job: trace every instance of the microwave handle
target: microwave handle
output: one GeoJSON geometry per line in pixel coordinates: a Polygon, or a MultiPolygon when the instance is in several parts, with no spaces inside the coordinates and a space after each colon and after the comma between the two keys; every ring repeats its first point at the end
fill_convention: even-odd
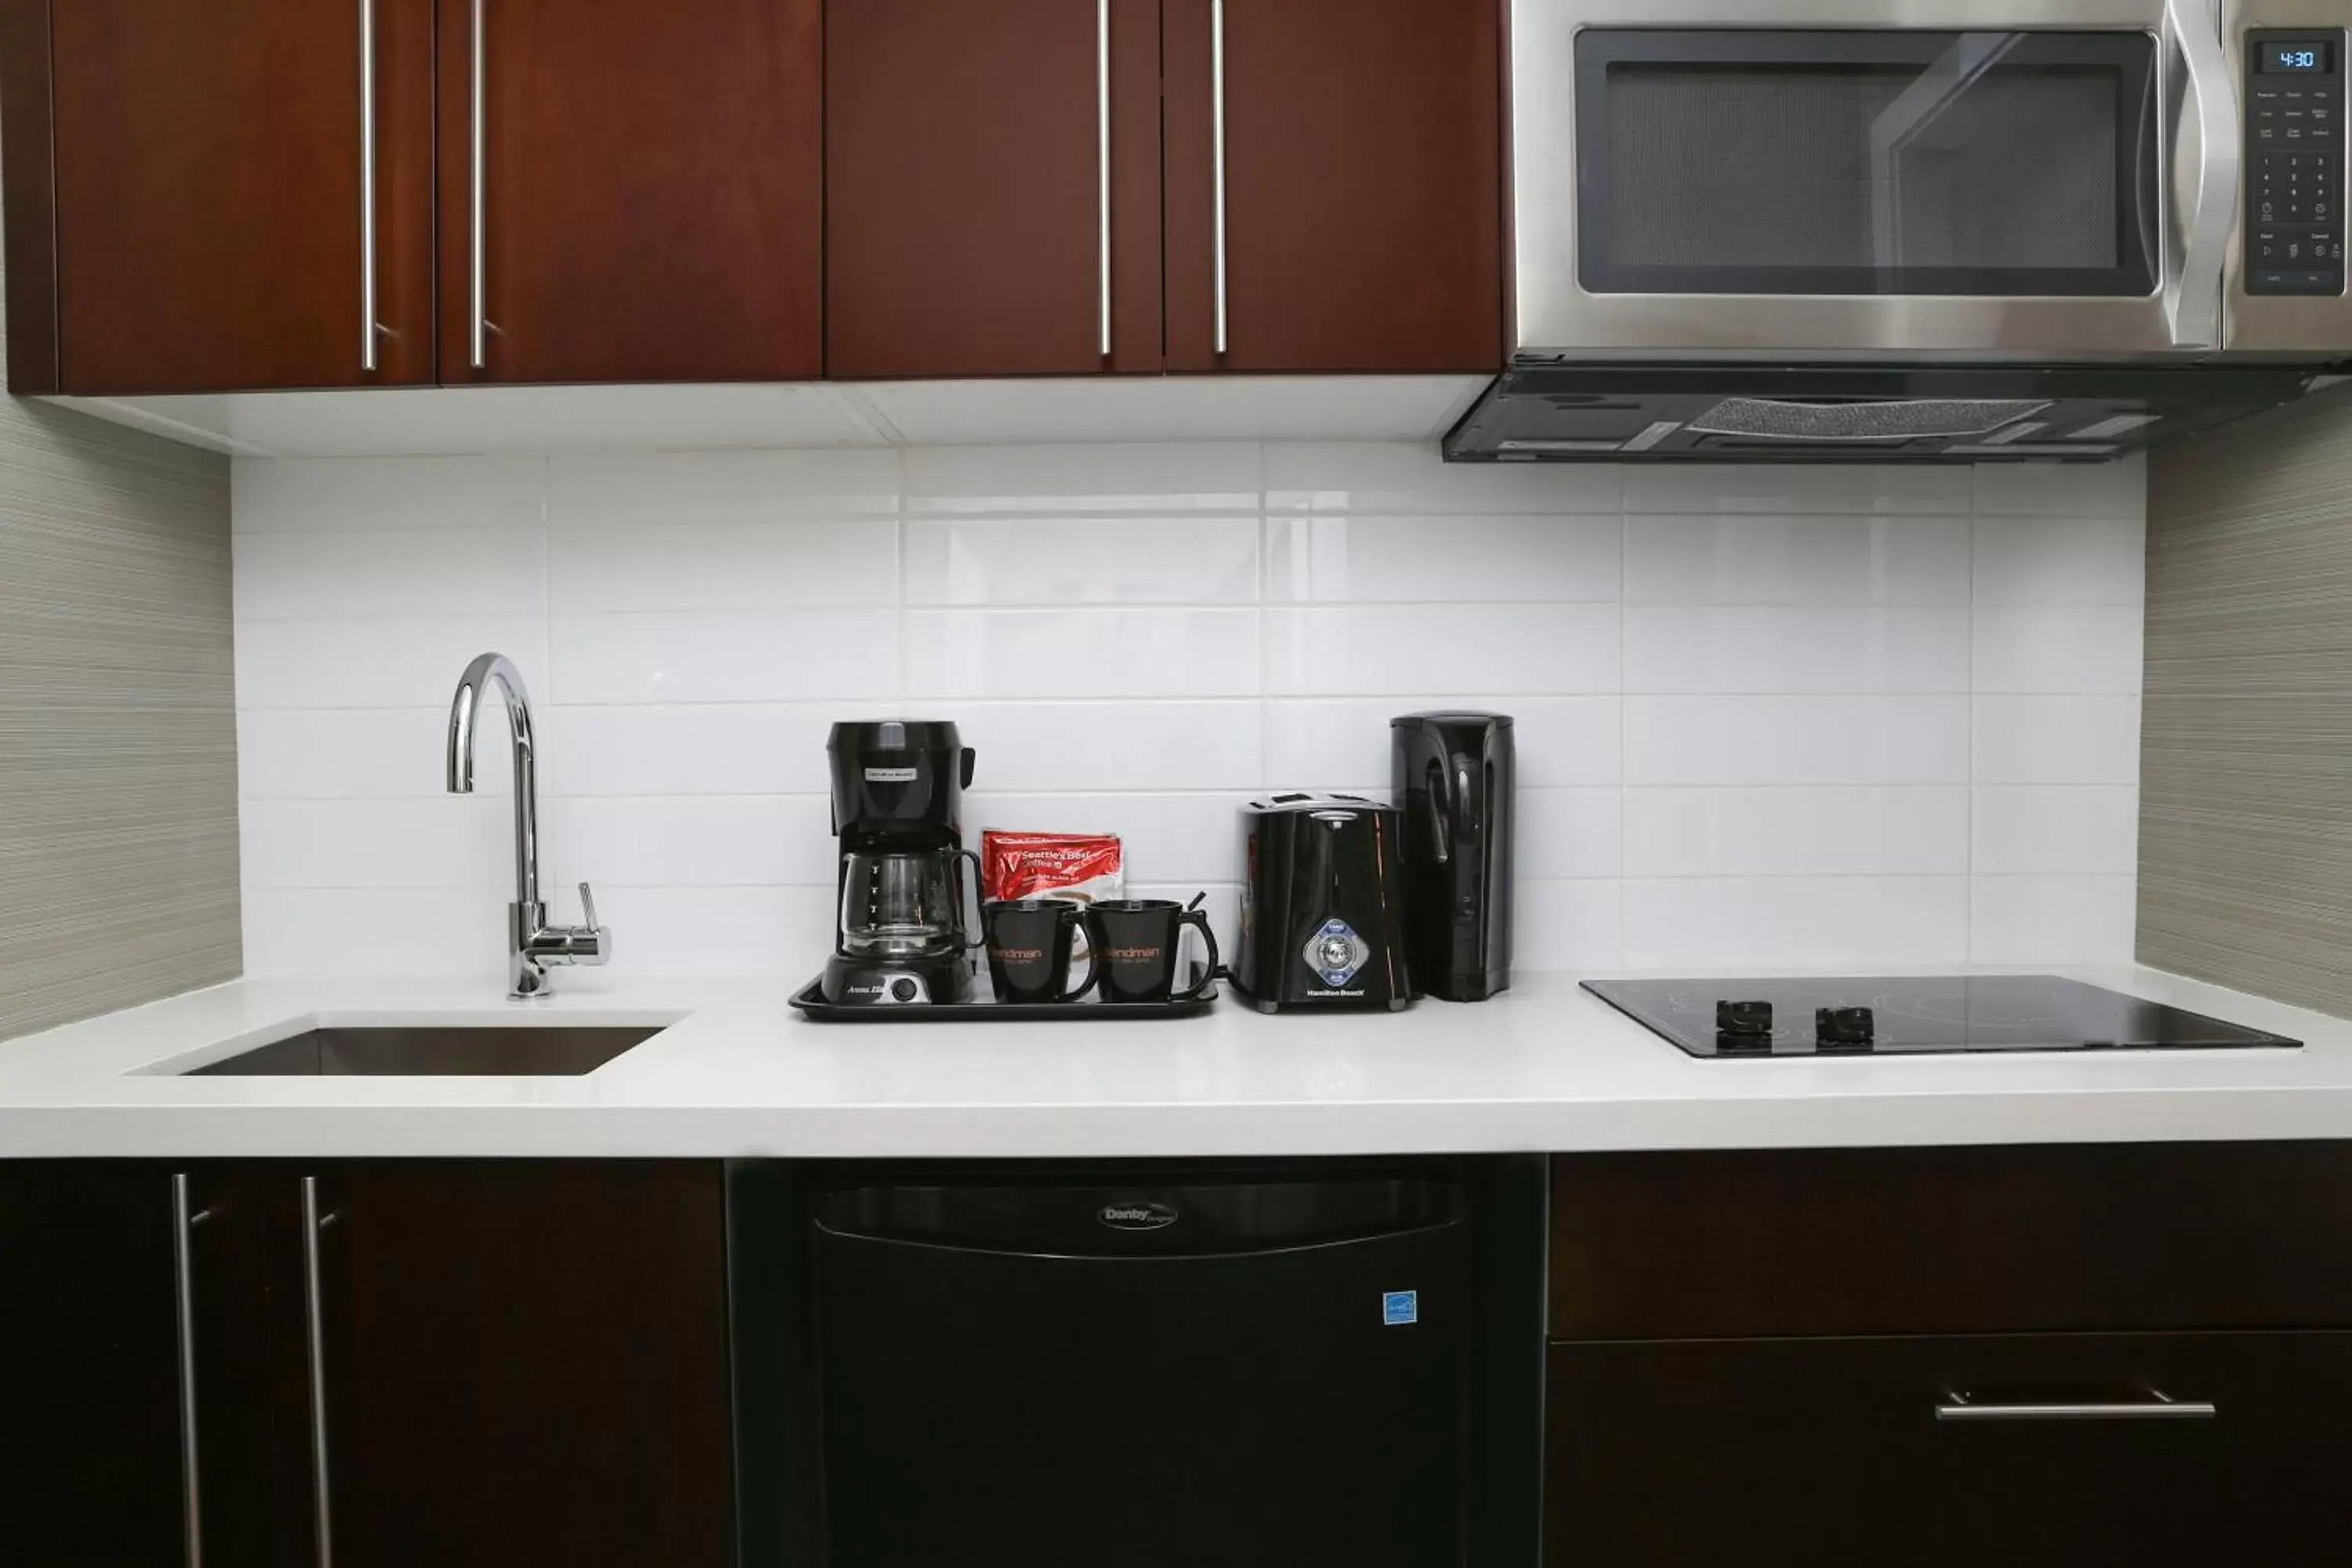
{"type": "Polygon", "coordinates": [[[2165,305],[2174,347],[2185,349],[2221,348],[2221,295],[2229,243],[2235,216],[2243,147],[2241,111],[2210,0],[2165,0],[2167,27],[2178,43],[2186,71],[2188,106],[2198,125],[2200,150],[2195,204],[2188,220],[2179,273],[2173,280],[2165,305]]]}

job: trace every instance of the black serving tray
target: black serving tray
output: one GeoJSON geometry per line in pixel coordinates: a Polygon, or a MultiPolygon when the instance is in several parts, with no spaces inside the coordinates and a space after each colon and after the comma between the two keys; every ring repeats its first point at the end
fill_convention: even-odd
{"type": "MultiPolygon", "coordinates": [[[[1214,984],[1197,997],[1157,1003],[1108,1003],[1090,995],[1069,1003],[1003,1004],[990,997],[961,1002],[913,1005],[845,1005],[824,1001],[820,981],[814,980],[790,999],[790,1005],[814,1021],[833,1023],[885,1023],[998,1021],[1066,1021],[1084,1019],[1139,1019],[1187,1017],[1205,1011],[1215,1002],[1218,992],[1214,984]]],[[[1198,983],[1201,972],[1196,964],[1186,985],[1198,983]]]]}

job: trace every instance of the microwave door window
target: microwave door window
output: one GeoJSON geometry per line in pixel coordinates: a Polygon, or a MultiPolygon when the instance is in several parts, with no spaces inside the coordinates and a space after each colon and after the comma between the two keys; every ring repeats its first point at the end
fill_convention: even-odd
{"type": "Polygon", "coordinates": [[[2141,34],[1589,32],[1579,36],[1580,272],[1588,290],[1627,293],[2131,296],[2153,291],[2156,201],[2154,41],[2141,34]]]}

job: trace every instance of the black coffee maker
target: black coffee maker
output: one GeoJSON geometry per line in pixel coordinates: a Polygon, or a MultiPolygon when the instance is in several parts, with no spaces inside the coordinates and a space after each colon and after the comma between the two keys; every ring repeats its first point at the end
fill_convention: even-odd
{"type": "Polygon", "coordinates": [[[828,739],[834,829],[840,847],[836,945],[820,983],[824,999],[832,1004],[895,1005],[969,1000],[972,990],[976,922],[965,919],[968,897],[976,910],[980,889],[978,858],[962,847],[960,830],[961,791],[971,784],[975,758],[952,722],[889,720],[834,724],[828,739]]]}
{"type": "Polygon", "coordinates": [[[1483,712],[1439,711],[1404,715],[1391,721],[1393,799],[1402,816],[1401,850],[1405,890],[1406,952],[1417,991],[1456,1001],[1481,1001],[1508,986],[1512,943],[1515,751],[1510,717],[1483,712]]]}

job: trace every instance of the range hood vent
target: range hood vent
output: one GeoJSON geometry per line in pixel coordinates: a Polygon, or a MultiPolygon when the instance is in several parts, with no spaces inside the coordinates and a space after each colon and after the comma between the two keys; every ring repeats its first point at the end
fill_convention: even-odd
{"type": "Polygon", "coordinates": [[[2312,366],[2231,364],[1898,366],[1856,363],[1802,365],[1522,363],[1502,376],[1446,437],[1443,451],[1450,461],[1906,462],[2105,461],[2290,403],[2305,394],[2317,370],[2312,366]]]}
{"type": "Polygon", "coordinates": [[[1925,437],[1981,437],[2048,406],[2047,401],[1924,399],[1904,401],[1825,402],[1728,397],[1689,424],[1694,432],[1762,439],[1817,442],[1907,441],[1925,437]]]}

